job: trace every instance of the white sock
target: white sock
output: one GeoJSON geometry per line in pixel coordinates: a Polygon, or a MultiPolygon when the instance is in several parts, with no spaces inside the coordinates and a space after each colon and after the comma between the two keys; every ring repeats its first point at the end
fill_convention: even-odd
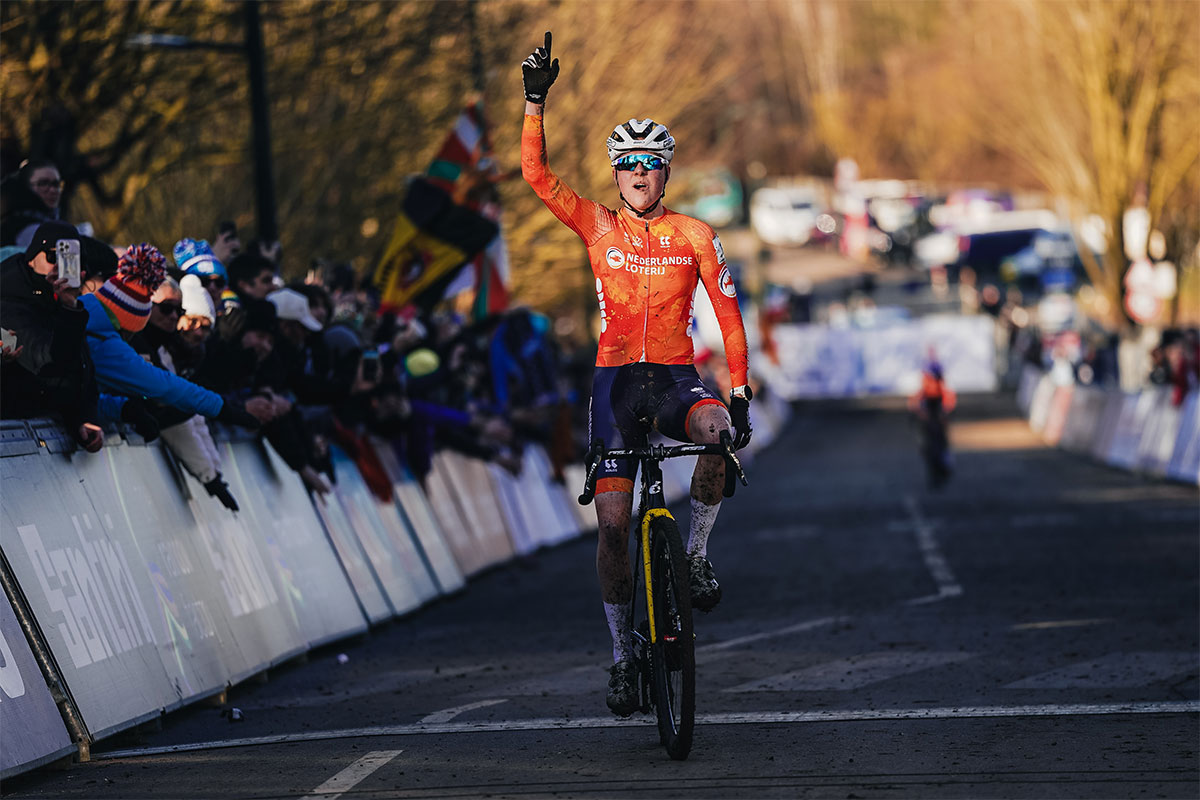
{"type": "Polygon", "coordinates": [[[716,519],[721,503],[710,506],[703,503],[695,497],[691,497],[690,535],[687,548],[689,556],[699,555],[706,557],[708,538],[716,519]]]}
{"type": "Polygon", "coordinates": [[[603,604],[613,644],[613,662],[632,659],[633,655],[631,627],[631,608],[629,603],[613,604],[605,602],[603,604]]]}

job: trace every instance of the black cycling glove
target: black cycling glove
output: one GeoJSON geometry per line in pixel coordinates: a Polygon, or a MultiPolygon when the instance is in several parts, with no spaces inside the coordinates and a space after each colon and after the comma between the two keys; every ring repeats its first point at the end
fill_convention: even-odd
{"type": "Polygon", "coordinates": [[[260,426],[258,419],[248,412],[241,403],[226,399],[223,403],[221,410],[215,418],[218,421],[228,425],[235,425],[253,430],[257,430],[260,426]]]}
{"type": "Polygon", "coordinates": [[[559,64],[557,59],[551,60],[551,32],[547,31],[545,35],[544,47],[537,48],[522,64],[525,97],[527,101],[538,104],[545,103],[547,92],[558,76],[559,70],[559,64]]]}
{"type": "Polygon", "coordinates": [[[203,485],[210,496],[215,497],[227,508],[234,512],[239,511],[239,507],[235,499],[229,491],[228,485],[223,480],[219,473],[214,479],[203,485]]]}
{"type": "Polygon", "coordinates": [[[752,395],[750,388],[746,386],[746,395],[742,397],[731,395],[729,408],[732,421],[735,429],[734,446],[735,450],[745,448],[751,440],[752,430],[749,415],[749,405],[752,395]]]}
{"type": "Polygon", "coordinates": [[[143,399],[139,397],[130,397],[125,403],[121,411],[121,421],[132,426],[137,434],[146,442],[150,442],[158,438],[160,430],[158,422],[148,409],[143,399]]]}

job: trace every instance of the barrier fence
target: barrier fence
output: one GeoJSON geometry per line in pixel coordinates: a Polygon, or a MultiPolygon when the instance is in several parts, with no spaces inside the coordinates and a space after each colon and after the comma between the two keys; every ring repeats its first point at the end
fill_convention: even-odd
{"type": "Polygon", "coordinates": [[[848,328],[819,324],[780,324],[772,329],[778,363],[762,357],[755,360],[755,372],[786,399],[854,397],[868,395],[908,395],[920,388],[921,374],[932,352],[942,364],[947,383],[958,392],[993,392],[997,386],[995,362],[995,322],[985,315],[939,314],[904,320],[895,320],[870,328],[848,328]]]}
{"type": "Polygon", "coordinates": [[[1192,391],[1176,406],[1172,401],[1171,387],[1154,386],[1135,392],[1055,382],[1051,373],[1044,373],[1034,365],[1025,365],[1017,392],[1017,404],[1028,417],[1032,428],[1049,444],[1094,458],[1109,465],[1193,484],[1200,484],[1200,392],[1192,391]]]}
{"type": "MultiPolygon", "coordinates": [[[[574,501],[584,481],[582,466],[568,467],[565,484],[552,481],[550,461],[539,446],[526,447],[520,476],[453,452],[439,452],[423,489],[386,441],[367,442],[391,484],[391,499],[380,498],[345,451],[332,448],[337,484],[324,500],[311,499],[298,476],[260,439],[219,437],[223,473],[241,508],[235,515],[222,506],[157,442],[147,445],[131,432],[109,430],[101,453],[75,452],[64,432],[47,420],[0,422],[0,483],[3,499],[0,547],[7,602],[0,613],[0,779],[75,753],[86,759],[90,743],[219,692],[320,645],[365,632],[372,625],[409,613],[447,593],[462,591],[468,577],[512,558],[567,541],[595,528],[594,513],[574,501]]],[[[766,397],[752,406],[756,432],[751,452],[768,444],[789,411],[783,399],[766,397]]],[[[678,458],[663,465],[668,500],[686,497],[692,460],[678,458]]]]}

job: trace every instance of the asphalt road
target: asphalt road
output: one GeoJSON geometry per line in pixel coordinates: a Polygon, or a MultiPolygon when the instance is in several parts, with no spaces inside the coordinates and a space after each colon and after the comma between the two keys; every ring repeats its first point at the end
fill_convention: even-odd
{"type": "Polygon", "coordinates": [[[1195,488],[1150,481],[1037,445],[1006,397],[965,398],[954,434],[958,472],[948,490],[926,491],[912,433],[897,401],[801,405],[786,434],[749,469],[751,485],[724,506],[709,550],[726,594],[716,612],[698,618],[698,730],[690,760],[669,762],[648,719],[616,720],[603,704],[608,635],[596,594],[591,541],[579,541],[481,576],[464,593],[357,640],[316,652],[308,662],[274,670],[266,682],[234,688],[230,700],[245,720],[232,724],[215,708],[192,708],[166,718],[163,728],[108,742],[90,763],[9,781],[6,796],[70,798],[467,797],[1195,798],[1200,794],[1200,505],[1195,488]]]}

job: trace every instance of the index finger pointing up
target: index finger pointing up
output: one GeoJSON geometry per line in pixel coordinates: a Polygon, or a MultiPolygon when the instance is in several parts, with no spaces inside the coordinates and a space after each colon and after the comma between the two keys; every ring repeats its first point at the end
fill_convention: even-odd
{"type": "Polygon", "coordinates": [[[547,61],[550,58],[552,35],[550,31],[546,31],[545,36],[544,47],[546,54],[547,61]]]}

